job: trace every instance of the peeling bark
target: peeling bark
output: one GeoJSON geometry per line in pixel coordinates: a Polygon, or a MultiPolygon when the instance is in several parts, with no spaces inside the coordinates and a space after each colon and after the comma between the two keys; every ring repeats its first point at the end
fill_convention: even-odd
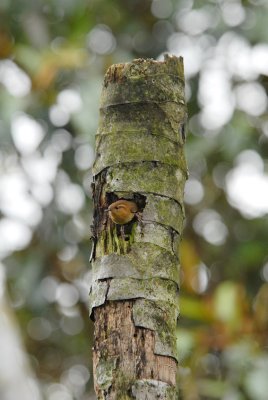
{"type": "Polygon", "coordinates": [[[99,129],[96,140],[96,160],[93,168],[94,178],[93,190],[94,206],[94,221],[93,226],[94,250],[92,254],[93,282],[90,293],[90,314],[95,322],[95,338],[93,363],[95,388],[98,399],[116,400],[125,399],[177,399],[176,379],[177,365],[176,326],[178,316],[179,262],[178,250],[182,232],[184,218],[183,195],[188,172],[184,152],[186,110],[184,98],[184,79],[182,58],[166,57],[164,63],[151,60],[135,60],[131,63],[114,65],[106,73],[101,101],[99,129]],[[110,204],[121,198],[135,200],[140,215],[124,226],[115,225],[108,217],[106,210],[110,204]]]}

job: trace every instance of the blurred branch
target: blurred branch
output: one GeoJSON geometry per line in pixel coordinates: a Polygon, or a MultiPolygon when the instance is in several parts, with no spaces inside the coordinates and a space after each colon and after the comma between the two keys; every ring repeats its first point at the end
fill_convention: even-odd
{"type": "Polygon", "coordinates": [[[0,264],[0,355],[0,378],[1,376],[0,386],[1,400],[16,399],[25,400],[34,399],[38,400],[42,398],[38,384],[31,367],[21,339],[20,334],[14,313],[8,303],[5,291],[5,269],[3,264],[0,264]]]}
{"type": "Polygon", "coordinates": [[[55,50],[46,49],[44,52],[40,53],[34,50],[24,46],[18,46],[15,51],[16,57],[16,61],[23,66],[32,78],[33,88],[37,90],[45,90],[53,84],[59,72],[64,69],[67,70],[75,70],[86,66],[88,59],[88,55],[85,49],[80,49],[74,46],[61,46],[55,50]]]}

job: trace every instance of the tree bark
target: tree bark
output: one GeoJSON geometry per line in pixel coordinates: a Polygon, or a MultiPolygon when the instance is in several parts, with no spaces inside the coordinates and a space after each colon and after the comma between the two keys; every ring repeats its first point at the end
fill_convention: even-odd
{"type": "Polygon", "coordinates": [[[183,195],[187,169],[184,152],[186,109],[184,97],[184,85],[183,62],[181,58],[167,56],[164,62],[137,59],[131,63],[114,65],[106,73],[101,101],[99,127],[96,140],[96,158],[94,166],[94,182],[93,187],[94,209],[93,236],[94,243],[92,256],[93,282],[90,293],[90,314],[95,322],[93,367],[95,389],[98,399],[116,400],[125,399],[177,399],[176,377],[177,366],[176,326],[178,315],[179,261],[178,247],[182,232],[184,216],[183,195]],[[140,217],[122,226],[116,225],[109,219],[106,211],[109,205],[120,198],[137,202],[140,217]]]}

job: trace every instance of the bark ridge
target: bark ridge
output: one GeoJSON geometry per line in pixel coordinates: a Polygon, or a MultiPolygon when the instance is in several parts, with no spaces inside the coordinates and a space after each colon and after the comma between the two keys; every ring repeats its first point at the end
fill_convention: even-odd
{"type": "Polygon", "coordinates": [[[94,213],[93,230],[94,248],[92,256],[93,282],[90,293],[90,315],[95,321],[94,369],[95,389],[99,399],[176,399],[177,348],[176,343],[176,324],[179,313],[178,304],[179,282],[179,244],[183,228],[184,214],[183,197],[184,187],[188,174],[184,153],[186,110],[184,95],[184,79],[182,58],[166,56],[163,62],[138,59],[130,63],[113,65],[106,73],[101,99],[99,127],[96,140],[96,159],[93,167],[94,181],[93,185],[94,213]],[[109,220],[106,211],[109,205],[119,199],[130,199],[136,201],[140,217],[121,227],[109,220]]]}

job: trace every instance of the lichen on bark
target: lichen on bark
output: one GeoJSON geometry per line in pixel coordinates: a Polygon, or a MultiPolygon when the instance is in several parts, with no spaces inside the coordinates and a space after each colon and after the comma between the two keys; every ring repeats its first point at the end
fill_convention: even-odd
{"type": "Polygon", "coordinates": [[[181,58],[167,57],[162,63],[151,60],[135,60],[131,63],[112,65],[105,76],[101,99],[100,120],[96,141],[96,160],[93,167],[94,180],[93,191],[94,205],[92,269],[93,281],[90,293],[90,315],[95,321],[94,365],[95,389],[99,399],[115,400],[126,399],[177,399],[176,376],[177,367],[176,324],[179,313],[178,304],[179,282],[179,244],[183,229],[184,217],[183,194],[188,173],[184,153],[186,110],[184,95],[183,63],[181,58]],[[115,225],[108,217],[107,210],[109,205],[120,198],[129,199],[137,203],[139,216],[124,226],[115,225]]]}
{"type": "Polygon", "coordinates": [[[134,398],[141,400],[153,400],[157,399],[168,400],[177,400],[177,392],[176,388],[170,386],[165,383],[153,380],[143,380],[141,381],[136,381],[132,388],[132,393],[135,397],[134,398]]]}
{"type": "Polygon", "coordinates": [[[93,273],[96,280],[101,280],[111,278],[117,278],[130,277],[140,279],[147,279],[157,277],[171,280],[177,283],[179,279],[179,260],[177,256],[168,251],[165,251],[160,247],[154,244],[147,242],[143,243],[135,242],[131,247],[130,251],[126,254],[122,254],[112,253],[98,258],[92,262],[93,273]]]}

